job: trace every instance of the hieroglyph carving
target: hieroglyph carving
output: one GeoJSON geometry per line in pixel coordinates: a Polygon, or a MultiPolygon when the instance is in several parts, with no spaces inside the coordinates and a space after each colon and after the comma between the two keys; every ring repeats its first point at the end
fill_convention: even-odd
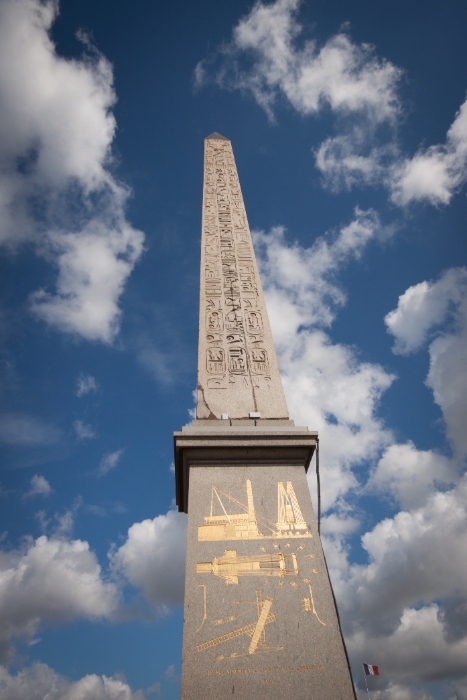
{"type": "MultiPolygon", "coordinates": [[[[236,168],[230,142],[218,139],[207,139],[205,147],[205,171],[203,221],[203,245],[205,305],[204,312],[207,349],[206,354],[206,369],[209,375],[217,375],[209,380],[209,388],[226,388],[226,382],[235,383],[238,376],[251,377],[261,375],[266,387],[270,371],[266,349],[260,348],[264,341],[264,328],[259,299],[257,274],[254,262],[254,253],[236,168]]],[[[252,384],[260,386],[255,378],[252,384]]]]}

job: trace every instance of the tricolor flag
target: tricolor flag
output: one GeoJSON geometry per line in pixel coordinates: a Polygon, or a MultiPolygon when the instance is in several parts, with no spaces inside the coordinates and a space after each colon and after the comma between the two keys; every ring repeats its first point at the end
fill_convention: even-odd
{"type": "Polygon", "coordinates": [[[363,663],[364,670],[366,675],[378,676],[379,674],[379,670],[378,666],[372,665],[367,664],[363,663]]]}

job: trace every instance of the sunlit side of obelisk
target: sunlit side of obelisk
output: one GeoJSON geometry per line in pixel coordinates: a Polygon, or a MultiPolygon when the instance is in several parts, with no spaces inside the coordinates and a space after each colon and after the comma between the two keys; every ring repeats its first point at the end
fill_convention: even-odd
{"type": "Polygon", "coordinates": [[[231,698],[246,700],[354,700],[354,691],[332,591],[315,520],[306,475],[316,445],[317,433],[295,425],[289,417],[231,144],[227,138],[214,133],[205,140],[197,400],[197,418],[174,435],[177,503],[180,511],[188,512],[188,525],[181,700],[220,700],[231,698]]]}

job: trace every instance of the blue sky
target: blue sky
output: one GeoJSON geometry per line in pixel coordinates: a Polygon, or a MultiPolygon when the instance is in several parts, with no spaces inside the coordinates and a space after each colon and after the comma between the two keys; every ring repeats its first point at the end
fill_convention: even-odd
{"type": "Polygon", "coordinates": [[[401,2],[275,0],[268,3],[170,2],[0,0],[0,205],[1,326],[0,699],[136,700],[178,697],[181,656],[185,516],[174,512],[173,432],[189,421],[196,379],[200,225],[204,137],[217,130],[232,141],[260,268],[290,412],[296,423],[320,431],[323,508],[322,534],[359,696],[364,697],[361,661],[379,665],[381,676],[371,681],[383,700],[467,699],[466,433],[467,401],[467,272],[466,215],[467,143],[466,6],[461,0],[401,2]]]}

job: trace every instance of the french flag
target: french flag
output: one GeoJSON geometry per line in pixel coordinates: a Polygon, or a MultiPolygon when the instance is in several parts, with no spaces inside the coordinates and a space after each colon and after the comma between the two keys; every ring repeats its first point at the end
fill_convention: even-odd
{"type": "Polygon", "coordinates": [[[377,676],[379,675],[379,670],[378,666],[372,665],[367,664],[363,663],[364,670],[366,675],[377,676]]]}

